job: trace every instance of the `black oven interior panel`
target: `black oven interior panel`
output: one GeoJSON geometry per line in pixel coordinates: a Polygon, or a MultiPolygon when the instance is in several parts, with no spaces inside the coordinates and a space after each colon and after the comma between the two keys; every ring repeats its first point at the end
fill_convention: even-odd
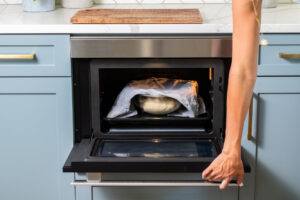
{"type": "Polygon", "coordinates": [[[74,126],[75,133],[74,137],[75,143],[77,143],[86,138],[91,138],[92,131],[91,120],[91,109],[90,86],[90,82],[89,78],[90,74],[90,59],[72,59],[72,66],[73,90],[74,120],[75,128],[74,126]]]}

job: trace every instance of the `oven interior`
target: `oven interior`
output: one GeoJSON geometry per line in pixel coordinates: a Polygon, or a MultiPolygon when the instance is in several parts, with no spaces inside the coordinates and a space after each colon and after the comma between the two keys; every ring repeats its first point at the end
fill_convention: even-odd
{"type": "Polygon", "coordinates": [[[223,142],[225,126],[225,99],[227,87],[227,80],[230,64],[230,59],[165,59],[72,59],[74,94],[75,131],[75,145],[64,167],[64,171],[69,172],[145,172],[195,172],[203,170],[221,151],[223,142]],[[124,86],[133,80],[142,80],[150,77],[191,80],[197,81],[199,86],[197,91],[203,100],[207,111],[193,118],[162,116],[154,116],[140,112],[135,116],[127,118],[107,118],[107,115],[124,86]]]}
{"type": "Polygon", "coordinates": [[[129,132],[141,134],[141,132],[153,134],[155,132],[175,132],[181,131],[192,132],[190,131],[199,132],[209,132],[212,128],[212,107],[213,89],[211,86],[208,69],[190,69],[192,68],[179,69],[157,68],[153,69],[149,68],[139,68],[135,69],[99,69],[100,89],[100,118],[101,132],[109,134],[112,133],[125,132],[129,132]],[[106,117],[113,105],[114,101],[125,85],[129,83],[132,80],[142,80],[150,77],[191,80],[196,80],[199,84],[198,94],[203,98],[206,108],[206,112],[194,118],[186,118],[163,116],[155,116],[143,113],[140,113],[136,116],[128,118],[108,118],[106,117]]]}

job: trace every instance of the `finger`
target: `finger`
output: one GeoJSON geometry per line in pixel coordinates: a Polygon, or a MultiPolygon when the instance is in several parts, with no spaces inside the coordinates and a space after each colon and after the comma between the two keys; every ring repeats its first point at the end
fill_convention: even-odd
{"type": "Polygon", "coordinates": [[[214,171],[210,174],[209,175],[207,178],[211,181],[217,181],[222,180],[222,174],[221,176],[220,172],[216,172],[214,171]]]}
{"type": "Polygon", "coordinates": [[[208,179],[207,178],[212,171],[213,171],[212,167],[209,166],[209,167],[204,170],[202,174],[202,178],[204,179],[208,179]]]}
{"type": "Polygon", "coordinates": [[[216,177],[212,177],[212,178],[208,180],[210,181],[217,182],[221,182],[222,181],[222,177],[220,176],[214,176],[216,177]]]}
{"type": "Polygon", "coordinates": [[[237,174],[237,182],[238,186],[242,187],[243,185],[243,174],[239,174],[238,176],[237,174]]]}
{"type": "Polygon", "coordinates": [[[221,183],[219,187],[222,191],[223,190],[226,189],[230,182],[232,178],[228,177],[229,178],[225,178],[221,183]]]}

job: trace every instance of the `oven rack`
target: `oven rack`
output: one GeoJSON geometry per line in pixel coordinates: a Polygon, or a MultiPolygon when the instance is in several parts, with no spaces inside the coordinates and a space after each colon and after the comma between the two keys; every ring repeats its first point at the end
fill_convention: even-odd
{"type": "Polygon", "coordinates": [[[139,115],[128,118],[109,118],[105,117],[104,120],[106,122],[112,127],[145,127],[149,126],[154,127],[183,127],[181,128],[188,127],[204,127],[208,128],[211,123],[211,117],[206,113],[205,113],[193,118],[182,117],[160,116],[153,116],[145,114],[139,114],[139,115]]]}

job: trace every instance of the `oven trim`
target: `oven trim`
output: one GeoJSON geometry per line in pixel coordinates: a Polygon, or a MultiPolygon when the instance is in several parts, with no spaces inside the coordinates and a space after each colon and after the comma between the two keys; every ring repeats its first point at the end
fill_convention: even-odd
{"type": "Polygon", "coordinates": [[[232,58],[232,36],[150,36],[133,36],[129,37],[123,36],[71,36],[71,58],[232,58]]]}

